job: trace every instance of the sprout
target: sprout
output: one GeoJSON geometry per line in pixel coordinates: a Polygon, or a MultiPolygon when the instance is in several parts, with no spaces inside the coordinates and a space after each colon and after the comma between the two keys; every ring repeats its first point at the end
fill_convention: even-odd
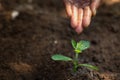
{"type": "Polygon", "coordinates": [[[73,59],[69,57],[59,54],[52,55],[51,59],[52,57],[52,60],[57,61],[67,61],[65,62],[71,61],[73,64],[73,69],[75,73],[81,65],[82,66],[89,68],[90,69],[97,70],[99,69],[95,66],[88,64],[79,64],[78,57],[81,52],[82,54],[82,52],[90,47],[90,43],[91,42],[82,40],[78,42],[74,41],[76,40],[71,40],[72,47],[74,48],[75,54],[74,58],[73,59]]]}

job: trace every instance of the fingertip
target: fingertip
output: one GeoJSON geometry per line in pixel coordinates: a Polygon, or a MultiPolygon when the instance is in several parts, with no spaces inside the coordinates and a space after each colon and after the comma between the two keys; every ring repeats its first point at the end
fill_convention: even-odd
{"type": "Polygon", "coordinates": [[[81,8],[79,8],[78,13],[78,22],[77,26],[80,27],[82,26],[83,14],[83,9],[81,8]]]}
{"type": "Polygon", "coordinates": [[[87,28],[90,24],[90,22],[88,22],[85,20],[83,20],[83,27],[87,28]]]}
{"type": "Polygon", "coordinates": [[[78,34],[82,33],[83,30],[82,26],[78,26],[75,30],[77,33],[78,34]]]}
{"type": "Polygon", "coordinates": [[[93,0],[91,5],[91,9],[93,16],[95,16],[97,12],[97,8],[99,7],[100,3],[101,0],[93,0]]]}
{"type": "Polygon", "coordinates": [[[84,13],[83,20],[82,23],[83,21],[82,25],[85,27],[88,27],[90,25],[92,13],[90,9],[91,8],[87,6],[87,7],[84,8],[84,13]]]}
{"type": "Polygon", "coordinates": [[[91,5],[92,16],[96,16],[97,11],[95,6],[93,5],[95,4],[91,5]]]}
{"type": "Polygon", "coordinates": [[[71,25],[73,28],[77,28],[76,27],[78,23],[78,8],[76,6],[72,6],[72,8],[73,12],[71,13],[73,13],[71,17],[71,25]]]}
{"type": "Polygon", "coordinates": [[[76,22],[71,21],[71,26],[72,28],[76,28],[77,26],[76,22]]]}
{"type": "Polygon", "coordinates": [[[96,7],[93,11],[93,16],[96,16],[97,12],[96,7]]]}
{"type": "Polygon", "coordinates": [[[91,23],[91,19],[87,19],[89,20],[83,20],[83,25],[81,25],[85,28],[89,27],[90,23],[91,23]]]}

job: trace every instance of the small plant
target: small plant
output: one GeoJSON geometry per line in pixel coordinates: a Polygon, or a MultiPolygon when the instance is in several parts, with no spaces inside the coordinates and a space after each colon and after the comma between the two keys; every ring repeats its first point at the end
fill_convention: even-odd
{"type": "Polygon", "coordinates": [[[88,64],[79,64],[79,62],[78,57],[81,52],[82,54],[82,52],[90,47],[90,43],[91,42],[82,40],[78,42],[77,42],[73,40],[71,42],[72,46],[74,49],[75,55],[73,59],[69,57],[61,55],[62,54],[56,54],[51,57],[53,59],[51,60],[60,61],[68,61],[66,62],[71,61],[73,64],[73,69],[75,73],[81,65],[82,66],[89,68],[90,69],[97,70],[99,69],[95,66],[88,64]]]}

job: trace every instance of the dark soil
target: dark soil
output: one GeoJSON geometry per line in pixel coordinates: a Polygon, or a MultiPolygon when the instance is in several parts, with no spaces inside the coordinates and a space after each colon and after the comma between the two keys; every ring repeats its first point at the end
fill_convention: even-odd
{"type": "Polygon", "coordinates": [[[91,2],[91,0],[67,0],[70,2],[73,4],[74,4],[78,7],[84,8],[85,6],[89,6],[91,2]]]}
{"type": "Polygon", "coordinates": [[[7,14],[1,13],[0,18],[0,80],[120,80],[120,10],[119,12],[120,7],[120,3],[109,6],[103,4],[99,9],[97,15],[93,20],[89,28],[85,29],[83,33],[81,35],[77,35],[71,27],[70,27],[68,18],[66,17],[64,12],[63,3],[59,0],[34,0],[31,4],[31,1],[27,2],[27,0],[9,0],[3,0],[4,6],[5,6],[3,10],[1,10],[7,13],[8,12],[12,12],[12,10],[17,10],[21,13],[20,14],[16,19],[12,20],[11,19],[7,17],[3,17],[3,15],[5,16],[9,16],[9,14],[7,14]],[[70,43],[71,39],[74,39],[78,41],[81,40],[87,40],[91,41],[91,45],[90,49],[87,50],[82,53],[79,58],[81,63],[87,63],[92,64],[98,66],[100,70],[98,71],[94,71],[87,69],[83,67],[80,67],[77,73],[74,74],[71,69],[72,69],[72,65],[71,63],[61,62],[56,62],[52,60],[51,61],[51,56],[56,53],[60,53],[71,57],[73,56],[73,50],[70,43]],[[9,4],[13,4],[14,5],[9,5],[9,4]]]}

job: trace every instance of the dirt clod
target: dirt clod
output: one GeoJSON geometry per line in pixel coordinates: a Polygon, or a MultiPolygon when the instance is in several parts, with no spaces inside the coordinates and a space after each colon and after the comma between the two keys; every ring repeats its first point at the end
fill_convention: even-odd
{"type": "Polygon", "coordinates": [[[91,2],[91,0],[67,0],[78,7],[84,8],[85,6],[89,6],[91,2]]]}

